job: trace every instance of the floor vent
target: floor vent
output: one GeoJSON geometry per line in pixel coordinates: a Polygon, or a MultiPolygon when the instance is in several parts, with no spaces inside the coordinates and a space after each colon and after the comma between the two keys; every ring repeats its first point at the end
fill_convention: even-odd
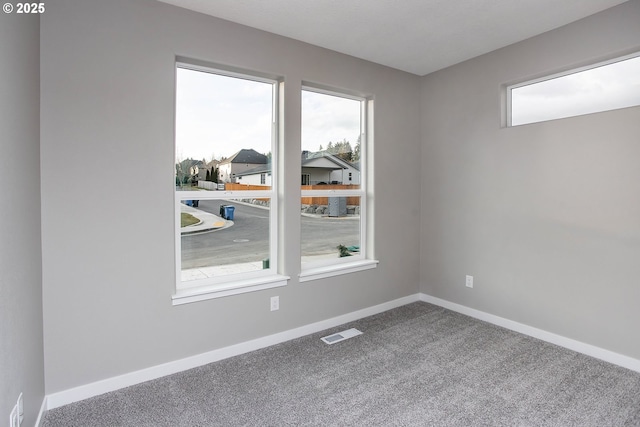
{"type": "Polygon", "coordinates": [[[337,333],[321,338],[326,344],[334,344],[345,340],[362,334],[362,332],[354,328],[352,328],[347,330],[337,333]]]}

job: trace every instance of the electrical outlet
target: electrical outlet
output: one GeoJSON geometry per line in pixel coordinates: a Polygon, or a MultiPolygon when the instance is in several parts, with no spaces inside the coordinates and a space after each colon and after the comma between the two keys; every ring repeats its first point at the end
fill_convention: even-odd
{"type": "Polygon", "coordinates": [[[467,275],[466,276],[466,287],[471,288],[473,288],[473,276],[467,275]]]}
{"type": "Polygon", "coordinates": [[[279,310],[279,296],[273,296],[275,297],[271,297],[270,303],[270,307],[271,311],[275,311],[279,310]]]}

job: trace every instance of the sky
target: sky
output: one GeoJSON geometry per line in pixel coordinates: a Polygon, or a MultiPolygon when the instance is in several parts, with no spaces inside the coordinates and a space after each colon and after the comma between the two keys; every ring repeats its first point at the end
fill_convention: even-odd
{"type": "Polygon", "coordinates": [[[512,125],[516,125],[536,122],[640,105],[640,56],[630,59],[610,64],[582,72],[572,74],[521,87],[511,91],[512,101],[512,125]]]}
{"type": "Polygon", "coordinates": [[[228,157],[243,148],[252,148],[261,153],[265,154],[271,151],[273,85],[266,83],[228,77],[209,73],[177,68],[176,118],[176,156],[178,160],[189,158],[210,160],[214,158],[228,157]]]}
{"type": "MultiPolygon", "coordinates": [[[[229,157],[241,149],[250,148],[264,154],[271,152],[273,89],[272,84],[223,76],[211,73],[177,68],[176,118],[176,156],[179,161],[188,158],[208,161],[214,158],[229,157]]],[[[302,91],[302,137],[301,150],[317,151],[321,144],[325,149],[329,141],[338,142],[347,139],[354,147],[360,132],[360,101],[307,91],[302,91]]]]}
{"type": "Polygon", "coordinates": [[[326,150],[328,142],[341,142],[346,139],[354,148],[360,134],[361,109],[361,102],[356,100],[308,91],[302,91],[302,150],[319,151],[320,144],[326,150]]]}

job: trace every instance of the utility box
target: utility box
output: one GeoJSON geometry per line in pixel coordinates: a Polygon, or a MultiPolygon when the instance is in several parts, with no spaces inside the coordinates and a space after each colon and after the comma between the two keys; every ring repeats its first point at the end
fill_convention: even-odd
{"type": "Polygon", "coordinates": [[[329,217],[339,217],[347,215],[347,197],[328,197],[328,205],[329,217]]]}

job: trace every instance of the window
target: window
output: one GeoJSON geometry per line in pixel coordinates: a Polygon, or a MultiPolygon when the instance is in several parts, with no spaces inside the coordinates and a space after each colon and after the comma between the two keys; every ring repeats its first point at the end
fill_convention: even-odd
{"type": "Polygon", "coordinates": [[[306,85],[302,92],[302,120],[301,167],[302,173],[301,198],[301,281],[374,267],[376,262],[371,260],[371,250],[368,246],[368,192],[371,188],[367,184],[368,150],[371,101],[364,98],[323,90],[306,85]]]}
{"type": "Polygon", "coordinates": [[[277,275],[277,215],[276,190],[277,180],[271,178],[277,170],[278,81],[271,79],[222,71],[186,63],[178,62],[176,70],[175,198],[177,283],[174,304],[283,285],[287,278],[277,275]]]}
{"type": "Polygon", "coordinates": [[[567,72],[507,87],[507,97],[508,125],[514,126],[593,113],[640,105],[640,53],[567,72]]]}

